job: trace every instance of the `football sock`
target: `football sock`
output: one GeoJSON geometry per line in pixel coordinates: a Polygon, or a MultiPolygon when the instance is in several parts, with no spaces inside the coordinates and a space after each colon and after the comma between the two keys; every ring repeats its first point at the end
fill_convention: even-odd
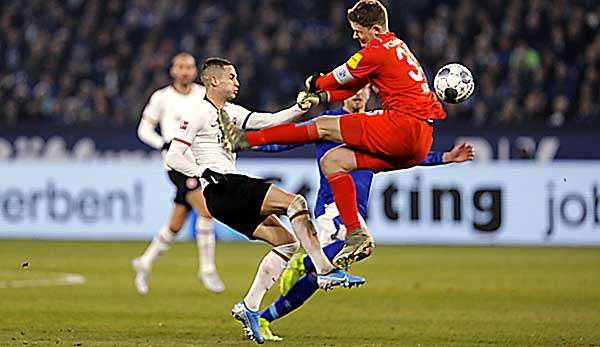
{"type": "Polygon", "coordinates": [[[358,210],[356,200],[356,194],[354,182],[352,177],[349,173],[343,172],[337,172],[327,177],[329,183],[332,191],[335,203],[339,211],[341,219],[346,228],[346,233],[349,234],[361,226],[358,215],[358,210]]]}
{"type": "Polygon", "coordinates": [[[317,236],[317,231],[314,225],[310,219],[306,200],[301,195],[297,195],[288,207],[287,212],[294,233],[312,260],[318,274],[325,274],[330,272],[335,268],[326,257],[322,250],[320,242],[317,236]]]}
{"type": "Polygon", "coordinates": [[[166,226],[164,226],[153,239],[143,254],[140,258],[141,264],[145,267],[149,269],[152,267],[152,264],[159,255],[163,252],[169,249],[169,247],[176,235],[176,233],[172,231],[166,226]]]}
{"type": "MultiPolygon", "coordinates": [[[[303,261],[306,270],[308,274],[302,277],[289,291],[284,297],[280,296],[266,309],[261,313],[261,317],[271,322],[286,315],[302,305],[308,298],[314,294],[318,287],[316,275],[312,272],[316,271],[313,263],[310,257],[305,257],[303,261]]],[[[337,255],[344,245],[344,241],[338,240],[322,248],[326,256],[330,261],[337,255]]]]}
{"type": "Polygon", "coordinates": [[[298,123],[292,123],[284,124],[256,131],[245,132],[249,146],[255,146],[274,143],[281,144],[295,144],[313,142],[319,140],[319,137],[315,121],[308,121],[310,122],[298,123]]]}
{"type": "Polygon", "coordinates": [[[330,261],[326,257],[322,249],[318,239],[316,230],[312,222],[307,215],[294,218],[291,222],[296,235],[299,240],[314,264],[315,270],[318,274],[325,274],[331,272],[334,268],[330,261]]]}
{"type": "Polygon", "coordinates": [[[318,287],[316,274],[310,273],[298,280],[285,296],[280,296],[266,309],[261,313],[261,317],[271,322],[288,314],[299,307],[317,291],[318,287]]]}
{"type": "MultiPolygon", "coordinates": [[[[337,240],[323,248],[326,257],[331,261],[332,261],[334,257],[338,254],[344,245],[344,241],[337,240]]],[[[306,272],[312,272],[316,271],[313,263],[310,257],[304,257],[303,261],[306,272]]]]}
{"type": "Polygon", "coordinates": [[[286,265],[287,261],[278,254],[272,251],[270,251],[263,259],[260,264],[254,280],[244,300],[247,306],[250,310],[257,311],[264,295],[280,277],[286,265]]]}
{"type": "Polygon", "coordinates": [[[215,237],[213,229],[213,222],[212,218],[206,218],[198,215],[196,222],[196,241],[198,250],[200,271],[202,273],[208,273],[216,271],[215,260],[215,237]]]}

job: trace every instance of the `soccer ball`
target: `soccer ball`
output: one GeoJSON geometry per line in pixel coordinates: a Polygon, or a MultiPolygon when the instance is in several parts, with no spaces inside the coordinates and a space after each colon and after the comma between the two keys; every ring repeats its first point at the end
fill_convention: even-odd
{"type": "Polygon", "coordinates": [[[437,95],[440,99],[448,103],[455,104],[462,102],[472,95],[475,84],[471,73],[467,67],[457,63],[451,63],[453,64],[448,64],[439,69],[434,79],[434,88],[437,95]]]}

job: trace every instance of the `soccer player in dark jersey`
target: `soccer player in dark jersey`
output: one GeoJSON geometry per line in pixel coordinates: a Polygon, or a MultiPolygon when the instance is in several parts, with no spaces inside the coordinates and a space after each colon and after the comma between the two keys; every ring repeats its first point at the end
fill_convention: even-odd
{"type": "Polygon", "coordinates": [[[311,122],[299,124],[287,124],[252,132],[243,132],[225,124],[225,135],[230,149],[237,151],[264,144],[294,144],[328,140],[345,144],[328,151],[321,161],[320,166],[331,187],[335,202],[347,231],[344,247],[334,260],[334,264],[344,267],[371,254],[374,245],[372,237],[361,227],[357,210],[355,186],[350,172],[363,169],[379,172],[410,168],[422,162],[429,152],[433,139],[432,120],[443,119],[447,116],[440,102],[429,88],[424,71],[404,41],[388,30],[388,17],[386,8],[378,0],[360,0],[347,12],[347,18],[353,31],[353,38],[359,41],[363,48],[350,57],[346,62],[325,75],[315,74],[307,79],[308,92],[313,93],[315,103],[340,101],[350,97],[369,82],[383,104],[383,111],[375,115],[356,113],[345,116],[322,116],[311,122]]]}

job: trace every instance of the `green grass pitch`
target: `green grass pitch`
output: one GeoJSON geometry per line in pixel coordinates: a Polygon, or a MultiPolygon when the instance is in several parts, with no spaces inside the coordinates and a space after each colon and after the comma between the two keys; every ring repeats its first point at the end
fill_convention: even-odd
{"type": "MultiPolygon", "coordinates": [[[[341,288],[329,293],[320,292],[299,311],[275,323],[272,328],[286,340],[266,344],[282,346],[600,346],[600,248],[460,247],[379,246],[371,259],[353,267],[353,272],[367,277],[366,286],[349,290],[341,288]]],[[[196,276],[197,262],[196,249],[192,243],[179,243],[158,260],[154,268],[149,296],[141,297],[134,290],[129,260],[143,251],[144,243],[118,243],[15,241],[0,241],[0,346],[253,346],[253,342],[242,339],[241,326],[230,317],[231,306],[243,296],[250,284],[258,263],[268,248],[260,244],[217,244],[217,265],[228,288],[224,294],[211,294],[202,287],[196,276]],[[55,273],[73,273],[85,276],[85,284],[66,286],[38,286],[55,273]],[[38,280],[35,287],[13,287],[24,280],[38,280]]],[[[276,295],[275,287],[262,303],[265,307],[276,295]]]]}

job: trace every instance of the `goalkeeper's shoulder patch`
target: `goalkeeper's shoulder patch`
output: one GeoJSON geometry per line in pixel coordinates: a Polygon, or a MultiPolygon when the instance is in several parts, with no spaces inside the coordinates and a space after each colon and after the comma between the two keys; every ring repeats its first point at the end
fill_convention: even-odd
{"type": "Polygon", "coordinates": [[[347,64],[350,68],[355,69],[359,66],[358,65],[363,58],[363,55],[359,52],[357,52],[348,59],[347,64]]]}

